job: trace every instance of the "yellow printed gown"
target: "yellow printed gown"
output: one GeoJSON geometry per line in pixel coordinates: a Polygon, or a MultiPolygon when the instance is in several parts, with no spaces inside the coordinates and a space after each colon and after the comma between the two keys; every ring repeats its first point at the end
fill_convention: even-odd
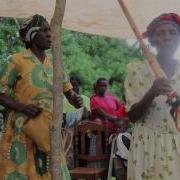
{"type": "MultiPolygon", "coordinates": [[[[43,109],[43,111],[48,112],[48,115],[51,121],[52,119],[52,106],[53,100],[52,87],[53,73],[52,62],[51,58],[46,58],[43,64],[40,62],[30,50],[26,50],[26,51],[16,54],[10,57],[8,63],[3,64],[0,68],[0,92],[5,93],[13,98],[18,101],[27,104],[34,104],[43,109]]],[[[10,111],[7,116],[6,121],[5,130],[2,137],[0,149],[0,180],[16,180],[14,179],[23,180],[44,180],[51,179],[48,166],[49,162],[49,156],[45,153],[40,150],[34,142],[24,134],[22,129],[24,121],[27,118],[23,113],[10,111]]],[[[65,92],[71,89],[72,87],[67,78],[64,74],[64,85],[63,90],[65,92]]],[[[41,131],[41,127],[37,127],[37,131],[41,131]]]]}
{"type": "MultiPolygon", "coordinates": [[[[166,96],[160,96],[154,99],[150,107],[141,119],[135,123],[134,131],[132,135],[130,150],[128,160],[128,180],[178,180],[180,176],[180,132],[176,128],[174,121],[170,113],[170,108],[166,102],[167,99],[166,96]]],[[[132,105],[140,100],[144,95],[151,87],[155,78],[148,65],[146,62],[136,62],[128,65],[127,70],[127,78],[125,82],[126,93],[127,101],[127,108],[130,109],[132,105]]],[[[171,80],[171,86],[175,89],[177,93],[180,93],[180,66],[178,65],[175,73],[171,80]]]]}

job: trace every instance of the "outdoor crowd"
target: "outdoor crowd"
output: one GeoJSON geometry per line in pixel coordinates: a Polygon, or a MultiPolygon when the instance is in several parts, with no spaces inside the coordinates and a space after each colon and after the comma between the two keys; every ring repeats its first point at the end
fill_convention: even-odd
{"type": "MultiPolygon", "coordinates": [[[[108,88],[110,80],[100,77],[92,83],[92,94],[89,98],[81,93],[82,79],[76,74],[71,74],[68,76],[64,71],[63,78],[63,128],[69,128],[73,129],[78,123],[89,120],[101,125],[107,125],[109,137],[113,134],[117,135],[115,152],[114,153],[117,159],[122,163],[122,167],[127,171],[127,177],[123,178],[130,180],[178,180],[180,176],[180,123],[177,116],[176,110],[179,104],[176,102],[173,104],[167,104],[167,95],[175,91],[178,95],[180,91],[180,66],[179,61],[174,57],[180,43],[180,16],[173,13],[169,13],[161,15],[153,20],[149,25],[144,35],[157,52],[157,61],[164,72],[166,77],[157,79],[146,61],[139,61],[133,62],[127,65],[127,72],[126,79],[124,83],[125,95],[122,101],[109,92],[108,88]]],[[[9,56],[7,61],[0,66],[0,104],[5,107],[0,117],[0,122],[2,129],[0,148],[0,180],[46,180],[51,179],[50,168],[51,163],[50,158],[50,148],[49,127],[52,120],[53,106],[53,68],[51,56],[44,51],[51,47],[51,30],[49,24],[45,18],[39,15],[34,15],[26,20],[21,26],[19,33],[20,37],[24,43],[26,50],[9,56]]],[[[93,143],[96,143],[96,135],[91,135],[89,153],[92,154],[97,152],[93,143]]],[[[73,151],[70,152],[71,158],[67,157],[67,161],[68,167],[73,167],[73,151]]],[[[87,166],[97,166],[96,161],[92,164],[87,164],[87,166]]]]}

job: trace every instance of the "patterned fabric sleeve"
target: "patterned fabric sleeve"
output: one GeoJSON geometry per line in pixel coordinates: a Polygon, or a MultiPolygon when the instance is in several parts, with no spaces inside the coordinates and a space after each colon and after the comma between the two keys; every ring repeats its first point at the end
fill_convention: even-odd
{"type": "MultiPolygon", "coordinates": [[[[65,70],[63,66],[63,92],[66,92],[72,89],[73,88],[70,82],[68,74],[65,70]]],[[[46,56],[47,54],[48,59],[50,59],[52,61],[53,58],[51,53],[47,53],[46,56]]]]}
{"type": "Polygon", "coordinates": [[[72,89],[73,88],[69,80],[69,77],[65,71],[63,71],[63,92],[66,92],[72,89]]]}
{"type": "Polygon", "coordinates": [[[13,56],[9,57],[7,61],[1,64],[0,65],[0,92],[3,93],[4,93],[12,97],[14,96],[13,89],[14,86],[17,79],[18,73],[18,71],[17,71],[13,58],[11,57],[13,56]]]}
{"type": "Polygon", "coordinates": [[[125,88],[126,104],[126,108],[128,112],[130,110],[132,105],[136,103],[140,100],[140,97],[138,95],[139,88],[138,86],[139,84],[136,73],[137,73],[137,68],[136,63],[131,63],[127,65],[127,74],[125,82],[125,88]]]}

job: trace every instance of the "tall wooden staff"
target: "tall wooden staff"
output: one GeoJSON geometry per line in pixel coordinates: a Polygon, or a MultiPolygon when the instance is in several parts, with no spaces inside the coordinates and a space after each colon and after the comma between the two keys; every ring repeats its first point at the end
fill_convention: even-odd
{"type": "MultiPolygon", "coordinates": [[[[157,61],[156,57],[151,53],[149,49],[145,44],[143,40],[140,32],[133,19],[123,1],[124,0],[118,0],[119,3],[129,23],[136,37],[140,44],[140,46],[144,54],[144,55],[148,62],[153,72],[156,77],[157,78],[161,78],[165,77],[166,79],[166,76],[164,72],[161,68],[158,62],[157,61]]],[[[172,91],[171,93],[167,95],[168,99],[167,101],[172,107],[172,109],[171,113],[174,119],[175,124],[178,131],[180,131],[180,125],[179,126],[177,120],[179,120],[180,122],[180,98],[177,95],[175,91],[172,91]]],[[[180,123],[179,121],[179,125],[180,123]]]]}
{"type": "Polygon", "coordinates": [[[62,103],[63,97],[63,73],[62,62],[61,41],[61,29],[65,8],[65,0],[56,0],[56,5],[54,14],[51,22],[52,40],[53,60],[53,112],[53,121],[51,129],[51,156],[52,172],[52,179],[55,180],[62,180],[62,173],[60,169],[60,163],[61,165],[60,158],[60,152],[63,152],[61,144],[62,140],[61,132],[61,128],[63,117],[63,107],[62,103]]]}
{"type": "Polygon", "coordinates": [[[129,24],[131,27],[136,37],[140,44],[140,46],[143,52],[145,57],[148,61],[150,66],[154,73],[157,79],[158,78],[166,77],[165,73],[163,71],[160,67],[157,61],[155,56],[150,52],[148,48],[145,44],[143,40],[140,32],[133,19],[123,1],[124,0],[118,0],[119,3],[129,23],[129,24]]]}

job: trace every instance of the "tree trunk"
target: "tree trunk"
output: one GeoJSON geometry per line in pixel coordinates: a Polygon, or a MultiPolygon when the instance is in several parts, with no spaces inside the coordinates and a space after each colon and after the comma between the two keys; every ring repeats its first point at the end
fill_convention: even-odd
{"type": "Polygon", "coordinates": [[[61,30],[62,22],[64,14],[65,6],[65,0],[56,0],[56,5],[54,15],[51,22],[52,40],[53,60],[53,68],[54,72],[53,79],[53,121],[51,129],[51,165],[52,163],[51,169],[52,179],[55,180],[62,180],[62,174],[60,168],[60,152],[62,152],[62,148],[61,144],[62,140],[61,133],[61,128],[63,117],[63,106],[62,102],[63,98],[63,73],[62,62],[61,41],[61,30]]]}

